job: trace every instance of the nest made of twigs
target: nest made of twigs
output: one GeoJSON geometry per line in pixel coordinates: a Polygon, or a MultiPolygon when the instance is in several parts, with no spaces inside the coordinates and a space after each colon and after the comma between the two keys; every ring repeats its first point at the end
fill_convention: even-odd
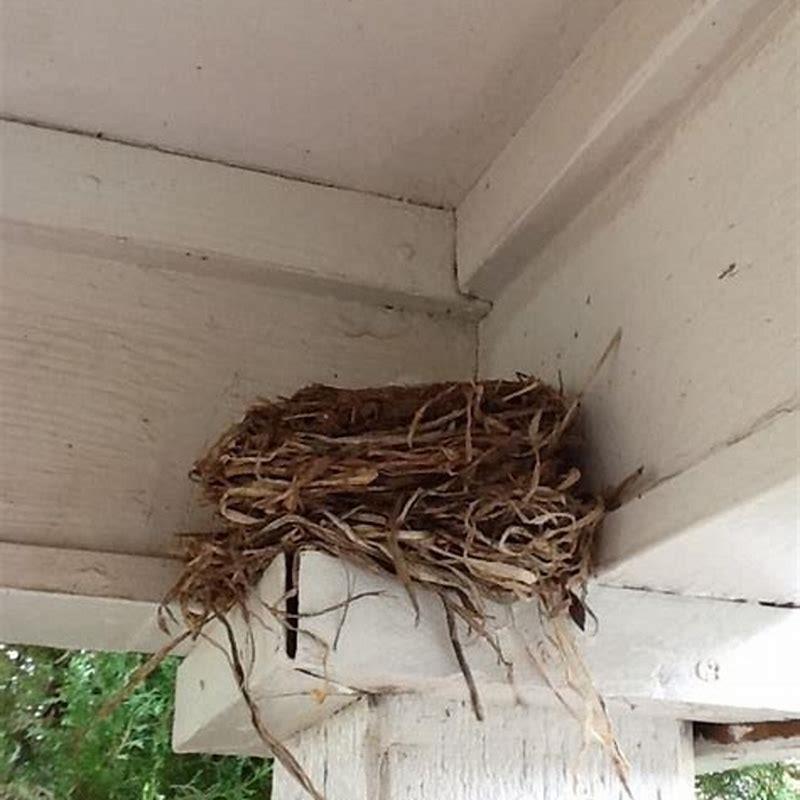
{"type": "Polygon", "coordinates": [[[168,600],[179,600],[186,620],[195,629],[243,602],[253,585],[276,555],[308,549],[323,550],[358,565],[390,573],[402,581],[415,604],[414,587],[424,586],[447,596],[465,619],[481,622],[484,598],[504,602],[538,597],[547,613],[553,616],[573,602],[588,577],[594,536],[604,515],[604,500],[584,489],[579,464],[580,439],[576,434],[577,401],[537,379],[521,376],[516,380],[447,383],[350,390],[317,385],[302,389],[288,399],[258,402],[197,462],[192,473],[218,511],[220,527],[214,532],[181,537],[187,566],[168,600]]]}

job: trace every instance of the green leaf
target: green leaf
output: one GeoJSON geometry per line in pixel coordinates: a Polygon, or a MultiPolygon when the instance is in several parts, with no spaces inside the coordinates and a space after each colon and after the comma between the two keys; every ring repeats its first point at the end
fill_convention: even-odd
{"type": "Polygon", "coordinates": [[[696,781],[697,789],[698,800],[800,800],[800,769],[797,765],[773,763],[699,776],[696,781]]]}
{"type": "Polygon", "coordinates": [[[177,659],[168,659],[111,716],[98,722],[95,716],[106,700],[121,688],[145,658],[138,654],[65,652],[47,648],[0,645],[0,800],[185,800],[234,798],[245,800],[268,798],[272,763],[259,759],[176,754],[171,749],[171,725],[177,659]]]}

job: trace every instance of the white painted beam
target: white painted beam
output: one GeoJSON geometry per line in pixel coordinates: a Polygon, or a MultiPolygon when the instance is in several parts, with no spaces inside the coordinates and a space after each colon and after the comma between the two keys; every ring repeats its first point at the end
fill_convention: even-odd
{"type": "Polygon", "coordinates": [[[158,628],[156,615],[159,604],[178,575],[179,563],[171,559],[0,543],[0,642],[43,645],[68,649],[82,648],[96,650],[154,652],[168,642],[169,638],[158,628]]]}
{"type": "Polygon", "coordinates": [[[800,437],[800,415],[795,407],[779,410],[759,428],[735,442],[727,442],[684,471],[663,478],[608,516],[603,527],[597,555],[598,578],[603,584],[737,599],[750,598],[800,606],[800,474],[798,464],[800,437]]]}
{"type": "MultiPolygon", "coordinates": [[[[782,8],[739,55],[724,79],[705,84],[671,132],[615,179],[535,255],[501,295],[480,327],[480,375],[489,379],[522,369],[574,390],[584,385],[606,343],[620,327],[622,342],[589,389],[583,405],[587,452],[586,474],[598,489],[616,484],[639,467],[645,471],[622,507],[608,517],[601,535],[599,580],[616,585],[774,603],[797,603],[800,598],[800,388],[798,278],[800,172],[797,168],[799,83],[790,79],[800,68],[800,17],[782,8]]],[[[653,14],[667,13],[663,3],[653,14]]]]}
{"type": "MultiPolygon", "coordinates": [[[[240,618],[233,623],[245,663],[251,664],[251,690],[259,700],[265,724],[282,739],[317,722],[361,694],[420,692],[462,700],[466,695],[464,680],[454,657],[439,599],[426,591],[419,594],[422,612],[419,626],[402,585],[391,579],[349,566],[329,556],[311,552],[302,554],[299,575],[300,632],[295,655],[290,657],[283,631],[260,606],[259,599],[279,598],[284,590],[283,563],[273,564],[262,581],[252,605],[269,626],[253,623],[251,643],[247,627],[240,618]],[[328,613],[319,613],[364,592],[375,592],[328,613]]],[[[774,719],[800,714],[800,693],[792,656],[800,639],[800,611],[594,586],[587,601],[600,622],[595,635],[576,635],[598,690],[613,706],[677,718],[720,720],[774,719]]],[[[224,651],[207,641],[199,641],[179,670],[174,739],[178,751],[261,753],[262,747],[251,727],[224,651]],[[215,686],[212,694],[202,694],[200,686],[215,686]]],[[[518,604],[511,618],[507,608],[491,607],[503,652],[514,664],[516,694],[527,703],[542,703],[553,696],[526,650],[542,638],[538,614],[534,604],[518,604]]],[[[463,634],[464,649],[490,716],[492,706],[513,700],[515,694],[494,652],[483,640],[463,634]]],[[[208,628],[212,639],[224,645],[227,639],[219,626],[208,628]]]]}
{"type": "Polygon", "coordinates": [[[207,529],[212,514],[187,474],[194,460],[258,398],[287,395],[310,383],[363,386],[470,378],[475,364],[475,327],[466,320],[447,315],[387,308],[269,286],[153,268],[2,240],[0,248],[0,541],[144,555],[163,555],[172,549],[176,532],[207,529]]]}
{"type": "MultiPolygon", "coordinates": [[[[484,722],[476,722],[468,705],[458,701],[409,695],[380,697],[370,702],[363,700],[291,740],[288,745],[327,800],[529,800],[536,798],[615,800],[628,797],[607,755],[593,743],[587,746],[581,726],[555,704],[530,707],[499,705],[484,722]]],[[[632,796],[639,800],[692,800],[694,772],[690,725],[669,719],[619,711],[614,718],[619,744],[630,760],[629,784],[632,796]]],[[[275,800],[306,800],[307,796],[291,776],[276,764],[272,791],[275,800]]]]}
{"type": "Polygon", "coordinates": [[[3,543],[2,634],[9,641],[103,649],[155,649],[163,640],[155,627],[155,609],[168,585],[161,556],[171,551],[176,533],[207,528],[212,522],[186,472],[205,448],[259,396],[288,394],[312,382],[358,386],[470,377],[475,365],[475,323],[459,314],[443,313],[457,297],[451,266],[452,222],[447,213],[67,134],[10,123],[0,125],[0,383],[0,542],[37,546],[24,551],[3,543]],[[396,296],[415,309],[380,306],[396,296]]]}
{"type": "Polygon", "coordinates": [[[459,282],[462,289],[493,300],[517,270],[650,140],[686,97],[724,63],[781,2],[774,0],[674,0],[655,4],[649,0],[624,0],[612,11],[562,77],[496,159],[489,166],[457,209],[457,257],[459,282]]]}
{"type": "Polygon", "coordinates": [[[180,562],[171,558],[140,556],[98,551],[81,550],[0,542],[0,587],[60,594],[99,597],[115,597],[132,601],[159,602],[179,574],[180,562]]]}
{"type": "Polygon", "coordinates": [[[220,277],[296,288],[385,303],[469,313],[472,307],[457,291],[453,265],[454,231],[452,213],[362,193],[330,188],[142,148],[11,122],[0,122],[0,216],[7,236],[54,247],[137,263],[220,277]]]}
{"type": "Polygon", "coordinates": [[[800,720],[721,725],[704,723],[694,725],[695,743],[695,769],[698,774],[731,770],[755,764],[800,760],[800,720]]]}
{"type": "MultiPolygon", "coordinates": [[[[156,621],[157,603],[112,597],[99,597],[15,589],[0,588],[0,642],[45,646],[70,650],[81,649],[103,651],[153,653],[171,641],[158,628],[156,621]]],[[[175,649],[175,654],[184,654],[189,648],[185,643],[175,649]]]]}
{"type": "MultiPolygon", "coordinates": [[[[268,613],[263,604],[285,608],[282,601],[286,588],[284,562],[280,558],[270,565],[252,596],[252,629],[233,613],[229,616],[243,663],[249,676],[249,690],[260,709],[270,732],[282,740],[299,730],[316,724],[357,699],[361,694],[360,690],[316,677],[303,671],[306,665],[314,672],[320,662],[306,663],[306,659],[289,657],[286,629],[268,613]]],[[[192,657],[182,661],[176,686],[173,747],[178,752],[212,752],[226,754],[252,753],[263,756],[263,747],[255,732],[235,681],[227,655],[229,644],[226,632],[219,623],[207,626],[204,637],[195,644],[192,657]]]]}

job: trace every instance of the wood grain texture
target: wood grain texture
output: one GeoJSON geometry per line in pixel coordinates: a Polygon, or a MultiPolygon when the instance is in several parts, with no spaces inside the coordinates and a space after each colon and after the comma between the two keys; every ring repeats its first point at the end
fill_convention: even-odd
{"type": "MultiPolygon", "coordinates": [[[[27,590],[0,588],[0,640],[7,643],[37,645],[67,649],[85,649],[103,651],[153,653],[171,641],[158,627],[156,619],[157,602],[137,601],[113,597],[100,597],[27,590]]],[[[187,654],[189,646],[184,643],[175,650],[175,654],[187,654]]]]}
{"type": "Polygon", "coordinates": [[[575,56],[616,0],[569,3],[559,0],[505,0],[499,8],[482,0],[409,0],[396,4],[364,0],[308,6],[290,2],[265,4],[248,0],[196,0],[188,9],[147,0],[124,6],[103,5],[94,0],[75,0],[67,7],[58,0],[5,0],[0,14],[0,29],[16,32],[4,38],[2,110],[20,117],[280,172],[438,205],[454,205],[575,56]]]}
{"type": "Polygon", "coordinates": [[[737,441],[727,443],[684,471],[659,483],[640,496],[634,497],[606,519],[597,555],[597,578],[605,584],[632,587],[651,587],[698,596],[709,595],[733,598],[765,598],[777,603],[800,605],[800,537],[797,533],[800,478],[798,471],[798,413],[785,410],[764,427],[737,441]]]}
{"type": "Polygon", "coordinates": [[[780,4],[779,0],[685,0],[655,4],[642,0],[626,0],[617,5],[531,116],[482,175],[457,209],[457,259],[460,286],[491,300],[556,231],[560,229],[674,117],[683,102],[727,61],[780,4]]]}
{"type": "MultiPolygon", "coordinates": [[[[24,545],[0,542],[0,641],[8,643],[42,645],[70,649],[86,648],[96,650],[154,652],[170,640],[157,626],[157,613],[160,602],[178,575],[179,563],[173,559],[126,555],[104,552],[24,545]]],[[[185,646],[176,652],[186,653],[189,648],[185,646]]]]}
{"type": "Polygon", "coordinates": [[[677,128],[622,174],[526,266],[525,271],[496,302],[492,313],[481,325],[481,372],[487,377],[522,368],[575,389],[584,383],[604,346],[619,326],[623,332],[621,346],[591,389],[585,403],[587,434],[593,456],[589,471],[599,485],[613,485],[642,464],[642,513],[624,508],[612,516],[607,532],[609,553],[631,554],[640,542],[663,541],[742,502],[762,503],[749,517],[762,525],[697,526],[659,565],[639,577],[629,570],[624,579],[627,585],[784,602],[797,595],[800,566],[790,558],[797,550],[797,494],[792,487],[797,475],[800,317],[798,310],[800,174],[797,165],[798,47],[800,25],[796,14],[784,16],[723,82],[707,87],[677,128]],[[700,482],[690,494],[667,486],[697,468],[700,482]],[[656,503],[655,492],[664,492],[670,499],[656,503]],[[654,493],[649,513],[645,506],[650,488],[654,493]],[[705,538],[715,529],[713,546],[705,538]]]}
{"type": "MultiPolygon", "coordinates": [[[[586,600],[599,622],[584,635],[574,631],[596,685],[608,702],[651,709],[655,713],[698,719],[765,719],[800,713],[800,693],[791,655],[795,642],[800,641],[800,610],[620,589],[592,583],[586,600]],[[699,675],[711,661],[718,666],[711,675],[699,675]]],[[[336,613],[308,617],[303,626],[314,636],[300,636],[296,660],[312,672],[327,675],[334,681],[370,692],[385,690],[418,691],[433,689],[461,698],[466,695],[463,677],[455,660],[438,596],[429,592],[419,592],[422,624],[416,627],[414,611],[400,584],[391,579],[366,572],[320,553],[305,553],[300,564],[300,612],[313,614],[363,592],[381,592],[378,597],[367,597],[336,613]],[[318,644],[336,639],[339,647],[329,652],[318,644]]],[[[517,603],[511,614],[505,606],[489,606],[504,654],[515,664],[515,679],[522,696],[533,700],[550,691],[524,649],[543,637],[536,603],[517,603]]],[[[511,694],[505,670],[485,641],[460,630],[468,662],[486,700],[511,694]]]]}
{"type": "Polygon", "coordinates": [[[78,135],[9,122],[0,122],[2,196],[0,218],[20,236],[51,238],[54,246],[136,263],[265,283],[277,280],[352,296],[358,292],[387,303],[423,304],[468,313],[471,306],[458,294],[453,268],[454,231],[452,213],[351,191],[340,190],[78,135]]]}
{"type": "MultiPolygon", "coordinates": [[[[599,622],[584,634],[572,631],[598,691],[613,709],[684,719],[752,722],[800,715],[800,695],[793,655],[800,633],[800,610],[619,589],[593,585],[586,600],[599,622]]],[[[439,596],[419,589],[420,623],[400,582],[347,564],[324,553],[304,552],[299,565],[298,604],[301,626],[295,657],[287,658],[284,636],[274,623],[248,625],[239,615],[232,622],[238,642],[251,643],[257,654],[249,688],[259,697],[262,716],[273,732],[283,739],[325,719],[356,696],[417,692],[433,697],[467,701],[467,687],[454,655],[439,596]]],[[[225,654],[208,642],[199,640],[179,670],[173,742],[180,750],[259,755],[264,747],[248,722],[248,712],[236,686],[225,654]],[[212,698],[197,692],[200,684],[216,687],[212,698]]],[[[488,643],[459,626],[463,648],[487,713],[517,700],[533,707],[553,700],[553,693],[530,654],[545,637],[536,603],[517,603],[512,612],[505,606],[488,606],[504,657],[514,664],[514,686],[488,643]]],[[[283,563],[273,562],[254,594],[252,609],[264,617],[258,598],[279,598],[284,590],[283,563]]],[[[217,641],[226,641],[222,625],[211,623],[206,632],[217,641]]],[[[564,676],[555,664],[551,680],[566,690],[564,676]]]]}
{"type": "Polygon", "coordinates": [[[3,442],[0,464],[0,535],[3,541],[150,555],[168,552],[175,532],[203,525],[207,517],[186,476],[195,458],[258,396],[285,394],[313,381],[352,386],[463,378],[473,374],[474,326],[448,317],[399,311],[254,285],[157,269],[5,242],[0,273],[0,420],[3,442]]]}
{"type": "MultiPolygon", "coordinates": [[[[260,709],[261,717],[271,733],[282,741],[298,730],[315,725],[358,698],[359,691],[301,671],[287,653],[284,627],[266,612],[263,604],[282,606],[286,588],[284,559],[276,559],[267,569],[253,595],[252,611],[255,624],[251,630],[236,613],[229,616],[242,663],[250,665],[248,690],[260,709]]],[[[265,746],[255,731],[226,654],[230,645],[226,630],[218,623],[207,626],[204,637],[196,643],[193,652],[199,652],[201,657],[187,657],[180,665],[175,690],[175,707],[172,736],[173,749],[177,752],[198,752],[265,755],[265,746]]]]}
{"type": "Polygon", "coordinates": [[[159,603],[179,574],[181,564],[177,559],[118,554],[116,553],[14,544],[0,541],[0,588],[21,589],[68,595],[116,598],[134,601],[159,603]]]}
{"type": "MultiPolygon", "coordinates": [[[[291,741],[294,753],[326,792],[328,800],[515,800],[622,800],[627,796],[606,757],[595,746],[585,750],[580,725],[559,708],[550,706],[493,708],[484,723],[476,723],[468,704],[409,695],[386,697],[352,706],[291,741]]],[[[630,785],[636,800],[690,800],[693,796],[693,772],[690,728],[685,723],[633,714],[618,714],[615,718],[618,737],[631,762],[630,785]]],[[[276,800],[302,800],[302,796],[291,778],[278,766],[275,773],[273,795],[276,800]]]]}

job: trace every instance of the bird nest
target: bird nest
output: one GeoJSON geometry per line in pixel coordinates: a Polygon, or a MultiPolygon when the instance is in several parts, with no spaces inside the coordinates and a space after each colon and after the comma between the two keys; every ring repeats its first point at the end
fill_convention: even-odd
{"type": "Polygon", "coordinates": [[[459,382],[351,390],[312,385],[283,400],[258,402],[196,463],[192,475],[216,508],[220,526],[215,532],[182,536],[186,566],[169,599],[180,602],[185,620],[197,631],[208,619],[241,605],[264,570],[277,556],[309,549],[322,550],[357,565],[397,576],[416,607],[415,589],[422,586],[443,595],[464,619],[480,629],[485,600],[512,602],[536,597],[550,616],[576,603],[589,573],[593,541],[604,514],[604,501],[584,488],[579,465],[580,441],[576,433],[577,401],[537,379],[522,377],[514,381],[459,382]]]}
{"type": "MultiPolygon", "coordinates": [[[[584,725],[608,748],[624,782],[624,761],[617,747],[604,707],[563,624],[568,612],[579,625],[584,617],[583,596],[591,565],[594,540],[605,513],[605,499],[587,489],[581,473],[580,396],[571,397],[535,378],[520,376],[515,380],[469,381],[352,390],[312,385],[283,400],[257,402],[195,465],[191,474],[215,508],[218,525],[213,532],[181,535],[185,568],[163,604],[179,603],[186,629],[179,639],[198,635],[211,619],[219,620],[227,631],[234,674],[260,738],[315,799],[322,797],[286,747],[271,735],[252,700],[227,614],[237,608],[247,617],[247,598],[266,568],[277,557],[292,557],[305,550],[320,550],[359,566],[389,574],[402,582],[415,609],[420,588],[438,593],[444,605],[451,641],[477,716],[482,716],[477,689],[459,641],[455,615],[492,646],[512,673],[487,623],[486,603],[538,599],[543,619],[559,621],[549,637],[570,676],[583,674],[584,725]]],[[[285,613],[279,620],[296,633],[297,622],[285,613]]],[[[595,369],[595,374],[618,339],[618,333],[595,369]]]]}

